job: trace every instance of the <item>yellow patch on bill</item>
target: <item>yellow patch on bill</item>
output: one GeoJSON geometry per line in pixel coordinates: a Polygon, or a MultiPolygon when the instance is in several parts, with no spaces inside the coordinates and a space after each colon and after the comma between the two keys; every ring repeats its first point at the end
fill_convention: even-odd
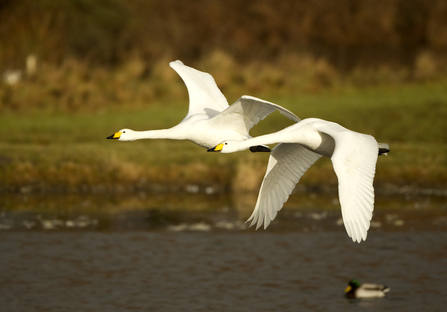
{"type": "Polygon", "coordinates": [[[221,151],[223,148],[224,144],[222,143],[220,144],[218,144],[214,149],[214,151],[221,151]]]}

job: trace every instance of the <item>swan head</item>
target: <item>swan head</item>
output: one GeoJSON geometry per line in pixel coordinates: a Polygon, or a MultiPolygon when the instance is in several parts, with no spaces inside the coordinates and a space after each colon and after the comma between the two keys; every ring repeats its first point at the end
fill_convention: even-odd
{"type": "Polygon", "coordinates": [[[120,141],[132,141],[136,140],[136,138],[135,131],[128,129],[122,129],[117,132],[116,132],[112,135],[107,137],[107,139],[116,139],[120,141]]]}
{"type": "Polygon", "coordinates": [[[242,151],[246,149],[250,149],[250,151],[254,153],[257,152],[271,152],[270,148],[266,146],[262,145],[252,146],[247,145],[244,141],[223,141],[223,142],[210,149],[206,150],[209,152],[231,153],[242,151]]]}
{"type": "Polygon", "coordinates": [[[228,146],[229,142],[223,141],[225,142],[223,142],[219,144],[214,147],[207,150],[208,152],[212,152],[227,153],[235,152],[238,150],[231,151],[233,150],[231,142],[230,141],[230,146],[229,144],[228,146]]]}

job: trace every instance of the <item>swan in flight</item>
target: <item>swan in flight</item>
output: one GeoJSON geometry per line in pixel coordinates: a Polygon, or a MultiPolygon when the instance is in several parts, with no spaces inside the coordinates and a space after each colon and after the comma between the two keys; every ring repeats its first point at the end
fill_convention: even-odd
{"type": "MultiPolygon", "coordinates": [[[[288,110],[280,106],[251,96],[243,96],[230,106],[225,97],[221,92],[210,74],[196,70],[183,64],[178,60],[169,64],[182,78],[188,90],[189,96],[189,109],[185,118],[177,125],[169,129],[142,131],[136,131],[128,129],[123,129],[106,138],[124,141],[131,141],[141,139],[164,139],[187,140],[207,149],[211,148],[226,139],[241,141],[251,138],[249,131],[254,125],[276,110],[295,122],[301,120],[288,110]]],[[[262,151],[271,152],[268,148],[260,146],[250,149],[254,152],[262,151]]]]}
{"type": "Polygon", "coordinates": [[[271,152],[268,163],[267,170],[262,183],[254,211],[248,221],[252,221],[250,226],[256,224],[258,229],[263,223],[265,228],[273,220],[307,169],[322,156],[330,157],[338,180],[339,188],[339,196],[345,229],[354,242],[360,242],[366,239],[372,216],[374,199],[373,179],[378,155],[386,154],[390,147],[386,144],[378,144],[372,136],[351,131],[335,123],[315,118],[308,118],[275,133],[263,135],[244,141],[224,141],[208,151],[213,152],[230,153],[244,150],[254,145],[264,145],[280,143],[271,152]]]}

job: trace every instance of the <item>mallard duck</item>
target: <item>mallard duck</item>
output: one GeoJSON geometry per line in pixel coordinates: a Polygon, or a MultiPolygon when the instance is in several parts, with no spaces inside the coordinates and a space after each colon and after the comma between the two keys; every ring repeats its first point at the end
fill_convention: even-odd
{"type": "Polygon", "coordinates": [[[345,293],[347,298],[378,298],[383,297],[391,290],[387,286],[383,285],[369,283],[365,283],[361,284],[359,281],[354,279],[350,281],[346,289],[345,288],[345,293]]]}

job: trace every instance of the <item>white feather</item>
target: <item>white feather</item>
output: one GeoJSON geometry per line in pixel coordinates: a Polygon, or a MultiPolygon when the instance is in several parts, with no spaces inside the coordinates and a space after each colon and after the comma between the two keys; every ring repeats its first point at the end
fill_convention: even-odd
{"type": "Polygon", "coordinates": [[[264,230],[276,216],[278,212],[286,201],[302,176],[312,164],[322,156],[304,148],[301,144],[285,143],[277,145],[272,151],[268,163],[267,170],[262,183],[254,210],[248,221],[252,221],[250,226],[257,224],[255,228],[259,228],[264,222],[264,230]],[[269,217],[263,218],[263,214],[269,217]]]}
{"type": "Polygon", "coordinates": [[[293,121],[301,120],[291,112],[281,106],[250,96],[243,96],[232,105],[228,106],[227,100],[221,92],[210,74],[200,71],[185,65],[180,61],[176,61],[169,64],[182,78],[188,90],[189,96],[189,107],[187,115],[179,124],[169,129],[142,131],[136,131],[128,129],[122,129],[108,138],[123,141],[129,141],[143,139],[165,139],[188,140],[198,145],[209,149],[225,139],[240,140],[251,138],[249,134],[250,129],[261,120],[274,111],[278,110],[293,121]]]}
{"type": "Polygon", "coordinates": [[[224,141],[221,153],[229,153],[243,150],[255,145],[280,143],[273,150],[269,159],[267,170],[262,183],[254,211],[248,220],[258,228],[264,223],[264,229],[269,225],[283,205],[304,173],[321,155],[330,157],[339,183],[339,196],[343,219],[348,236],[356,243],[366,239],[372,216],[374,201],[374,193],[373,182],[379,150],[379,146],[374,137],[349,130],[335,123],[314,118],[310,118],[301,121],[278,132],[261,136],[244,141],[224,141]]]}

